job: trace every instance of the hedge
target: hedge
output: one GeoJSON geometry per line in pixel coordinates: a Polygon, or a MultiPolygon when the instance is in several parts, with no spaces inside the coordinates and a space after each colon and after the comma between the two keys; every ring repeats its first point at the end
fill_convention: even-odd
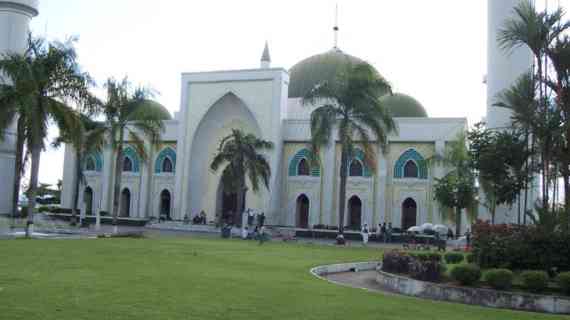
{"type": "Polygon", "coordinates": [[[559,274],[557,279],[558,281],[558,283],[562,291],[566,294],[570,295],[570,272],[564,272],[560,274],[559,274]]]}
{"type": "Polygon", "coordinates": [[[463,265],[459,265],[451,270],[451,277],[458,282],[463,285],[469,286],[477,282],[481,277],[481,270],[477,265],[473,264],[467,264],[463,265]]]}
{"type": "Polygon", "coordinates": [[[462,253],[458,252],[449,252],[445,254],[444,258],[447,264],[456,264],[460,263],[464,260],[464,256],[462,253]]]}
{"type": "Polygon", "coordinates": [[[505,269],[490,269],[485,272],[484,276],[484,280],[493,288],[499,290],[504,290],[508,289],[512,286],[513,278],[513,274],[511,270],[505,269]]]}
{"type": "Polygon", "coordinates": [[[543,270],[549,272],[556,270],[561,272],[570,271],[570,234],[565,234],[561,232],[542,232],[537,226],[493,225],[480,221],[473,226],[473,236],[472,240],[474,259],[482,268],[505,268],[513,270],[543,270]]]}
{"type": "Polygon", "coordinates": [[[529,291],[534,292],[540,292],[547,288],[549,279],[548,274],[544,271],[523,271],[520,276],[523,282],[524,287],[528,289],[529,291]]]}

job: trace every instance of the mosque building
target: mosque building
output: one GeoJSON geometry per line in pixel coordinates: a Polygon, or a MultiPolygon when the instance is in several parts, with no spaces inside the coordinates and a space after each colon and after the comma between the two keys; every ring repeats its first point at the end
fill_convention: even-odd
{"type": "MultiPolygon", "coordinates": [[[[159,103],[153,104],[164,116],[165,129],[158,147],[154,147],[147,161],[143,161],[134,148],[125,141],[122,184],[120,191],[120,216],[141,219],[165,216],[173,220],[182,220],[186,215],[193,216],[203,210],[211,222],[224,212],[236,211],[236,196],[224,191],[220,181],[220,174],[208,168],[220,140],[234,129],[239,129],[273,143],[275,148],[264,153],[272,169],[269,190],[245,193],[246,207],[265,212],[268,224],[309,228],[319,225],[338,226],[338,192],[340,181],[340,143],[333,142],[320,150],[318,165],[310,161],[310,114],[318,106],[302,106],[302,95],[319,83],[334,80],[338,72],[350,64],[365,63],[363,59],[352,56],[338,48],[335,43],[334,48],[302,60],[288,70],[272,66],[268,45],[264,48],[259,69],[181,73],[181,106],[173,116],[159,103]]],[[[358,151],[350,161],[347,188],[345,225],[354,228],[386,222],[403,228],[428,222],[442,223],[437,202],[432,199],[435,179],[445,176],[446,168],[425,161],[437,154],[443,154],[446,145],[467,129],[467,118],[429,118],[427,109],[409,94],[396,93],[383,96],[382,101],[394,117],[398,130],[390,134],[387,150],[376,149],[376,166],[370,169],[363,160],[363,150],[358,151]]],[[[488,0],[489,40],[487,86],[490,97],[510,85],[516,77],[530,68],[529,54],[520,49],[507,58],[496,43],[496,33],[500,25],[512,12],[512,8],[523,0],[488,0]]],[[[102,152],[86,155],[84,170],[86,178],[80,189],[81,210],[89,215],[112,212],[114,165],[112,148],[108,146],[102,152]]],[[[29,22],[38,12],[37,0],[0,0],[0,52],[23,51],[29,22]]],[[[15,140],[13,129],[3,133],[4,138],[0,150],[0,172],[5,182],[0,193],[0,213],[11,211],[11,182],[13,178],[15,140]]],[[[63,177],[62,208],[72,207],[74,151],[66,145],[63,177]]],[[[509,121],[509,111],[494,107],[490,98],[486,117],[491,127],[500,127],[509,121]]]]}

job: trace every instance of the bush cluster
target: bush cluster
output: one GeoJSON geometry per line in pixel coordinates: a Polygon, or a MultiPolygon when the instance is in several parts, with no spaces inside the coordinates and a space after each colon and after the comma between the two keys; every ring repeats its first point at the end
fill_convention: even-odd
{"type": "Polygon", "coordinates": [[[566,294],[570,295],[570,272],[564,272],[558,275],[558,283],[562,291],[566,294]]]}
{"type": "Polygon", "coordinates": [[[481,277],[481,270],[477,265],[473,264],[466,264],[464,265],[459,265],[451,270],[451,277],[462,285],[466,285],[468,286],[473,284],[477,282],[481,277]]]}
{"type": "Polygon", "coordinates": [[[544,271],[534,271],[525,271],[520,274],[523,284],[525,288],[532,292],[540,292],[545,290],[548,286],[548,282],[549,278],[547,273],[544,271]]]}
{"type": "Polygon", "coordinates": [[[462,253],[458,252],[447,252],[444,257],[447,264],[458,264],[464,261],[464,256],[462,253]]]}
{"type": "Polygon", "coordinates": [[[493,288],[499,290],[504,290],[508,289],[512,286],[513,278],[513,272],[507,269],[490,269],[485,272],[484,276],[484,280],[493,288]]]}
{"type": "Polygon", "coordinates": [[[441,255],[437,253],[409,253],[395,250],[393,251],[385,252],[383,257],[382,270],[389,273],[406,274],[417,280],[437,282],[441,280],[441,275],[444,271],[444,267],[441,263],[441,255]]]}
{"type": "Polygon", "coordinates": [[[479,222],[473,226],[473,236],[472,240],[474,259],[483,268],[505,268],[513,270],[544,270],[549,272],[553,270],[562,271],[570,271],[570,234],[565,234],[561,232],[542,232],[540,228],[533,226],[501,225],[493,225],[483,222],[479,222]]]}
{"type": "Polygon", "coordinates": [[[465,255],[465,259],[467,263],[475,263],[475,257],[473,253],[468,253],[465,255]]]}

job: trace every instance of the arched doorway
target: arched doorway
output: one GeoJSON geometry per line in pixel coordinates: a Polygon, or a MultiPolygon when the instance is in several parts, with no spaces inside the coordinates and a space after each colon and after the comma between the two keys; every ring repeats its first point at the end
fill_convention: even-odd
{"type": "Polygon", "coordinates": [[[411,198],[408,198],[403,202],[402,207],[402,228],[404,231],[413,226],[416,226],[417,222],[417,205],[415,201],[411,198]]]}
{"type": "Polygon", "coordinates": [[[307,196],[303,194],[297,198],[296,205],[296,227],[301,228],[309,228],[309,212],[310,202],[307,196]]]}
{"type": "Polygon", "coordinates": [[[237,193],[231,191],[227,192],[224,187],[221,181],[220,182],[218,190],[217,210],[217,214],[221,217],[222,221],[228,223],[236,225],[241,227],[242,221],[242,214],[244,210],[246,205],[245,201],[247,192],[244,192],[242,201],[242,205],[241,210],[237,210],[238,202],[237,193]]]}
{"type": "Polygon", "coordinates": [[[88,215],[93,215],[93,190],[90,188],[92,187],[87,187],[84,191],[84,196],[85,214],[88,215]]]}
{"type": "Polygon", "coordinates": [[[160,217],[166,217],[167,221],[171,219],[171,195],[169,191],[165,189],[161,192],[160,199],[160,217]]]}
{"type": "Polygon", "coordinates": [[[349,199],[348,204],[348,229],[356,230],[360,230],[362,221],[362,202],[358,196],[354,196],[349,199]]]}
{"type": "Polygon", "coordinates": [[[131,195],[130,190],[126,188],[122,191],[121,195],[120,206],[120,216],[123,217],[129,217],[130,215],[131,195]]]}

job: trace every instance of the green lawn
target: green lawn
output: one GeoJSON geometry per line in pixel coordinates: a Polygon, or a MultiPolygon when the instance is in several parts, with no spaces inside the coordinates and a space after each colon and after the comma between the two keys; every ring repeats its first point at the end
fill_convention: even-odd
{"type": "Polygon", "coordinates": [[[233,241],[199,238],[161,238],[153,239],[45,240],[0,240],[0,319],[267,319],[271,320],[282,319],[432,319],[436,320],[501,319],[561,319],[565,318],[539,314],[516,312],[429,301],[397,296],[389,296],[338,286],[315,278],[308,272],[311,266],[340,262],[373,260],[379,256],[379,251],[372,249],[286,244],[275,242],[259,246],[256,242],[233,241]]]}

